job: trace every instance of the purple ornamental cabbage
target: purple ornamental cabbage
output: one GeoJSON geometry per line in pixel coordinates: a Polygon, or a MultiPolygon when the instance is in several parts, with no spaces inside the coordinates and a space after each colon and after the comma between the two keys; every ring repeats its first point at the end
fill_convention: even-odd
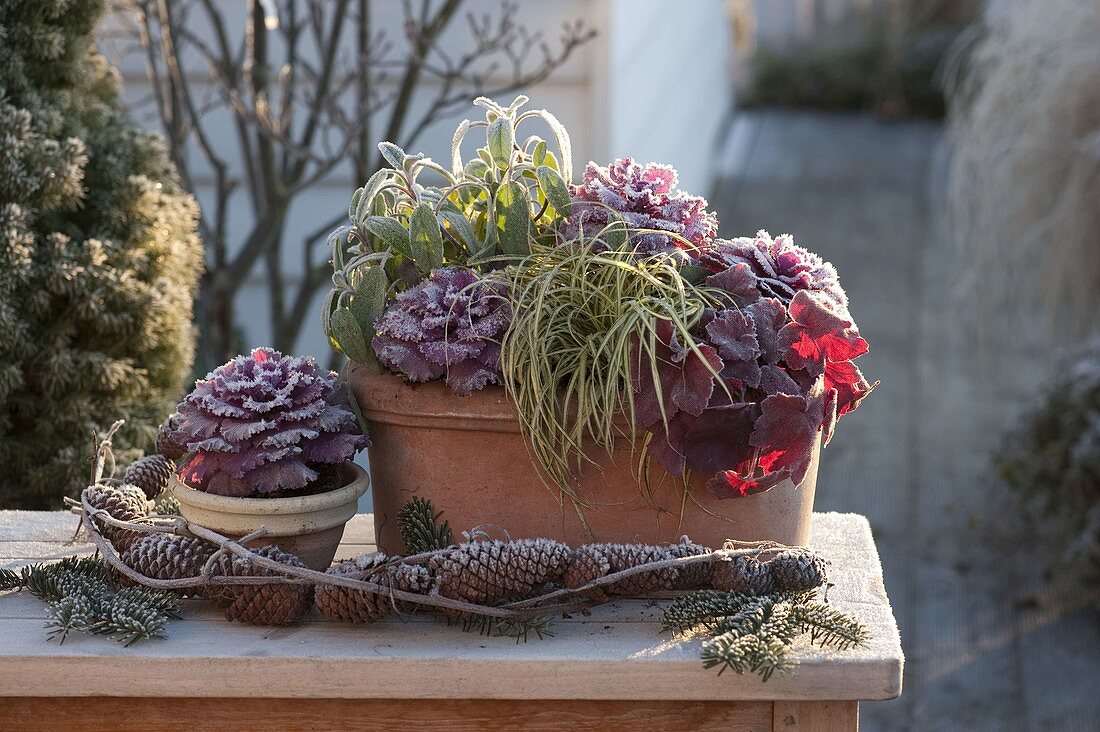
{"type": "Polygon", "coordinates": [[[263,496],[305,488],[319,477],[318,467],[341,463],[351,459],[357,450],[370,445],[367,436],[359,432],[359,424],[343,388],[337,386],[335,373],[319,370],[311,357],[286,357],[271,348],[255,348],[249,356],[239,356],[209,373],[178,406],[179,426],[171,436],[189,451],[177,469],[182,482],[210,493],[240,497],[263,496]]]}
{"type": "MultiPolygon", "coordinates": [[[[563,223],[561,232],[566,241],[577,239],[582,231],[588,237],[594,236],[611,221],[613,209],[631,228],[654,229],[678,234],[695,247],[701,247],[717,235],[718,223],[716,214],[706,211],[706,199],[675,190],[679,177],[672,166],[650,163],[642,166],[631,158],[620,158],[605,168],[591,162],[586,166],[581,184],[573,187],[572,215],[563,223]]],[[[640,254],[672,252],[687,248],[682,242],[660,233],[632,233],[630,244],[640,254]]]]}
{"type": "Polygon", "coordinates": [[[511,311],[506,299],[496,286],[479,280],[476,273],[457,267],[444,267],[433,271],[421,284],[399,294],[377,321],[372,346],[380,362],[390,370],[403,374],[411,382],[424,382],[444,378],[457,395],[464,396],[491,383],[501,383],[500,356],[500,341],[511,320],[511,311]]]}
{"type": "Polygon", "coordinates": [[[766,230],[760,230],[755,238],[741,237],[731,240],[718,240],[698,257],[697,264],[716,273],[726,272],[738,264],[745,264],[756,279],[756,286],[764,296],[777,298],[788,305],[798,290],[812,290],[821,292],[842,309],[847,309],[847,298],[840,284],[835,267],[815,254],[795,244],[790,234],[773,238],[766,230]]]}

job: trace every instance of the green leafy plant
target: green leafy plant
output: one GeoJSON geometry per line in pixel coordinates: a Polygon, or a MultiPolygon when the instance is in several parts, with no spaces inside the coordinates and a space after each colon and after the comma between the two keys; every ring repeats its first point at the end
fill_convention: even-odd
{"type": "Polygon", "coordinates": [[[152,445],[156,427],[177,398],[190,374],[194,348],[192,306],[203,261],[195,226],[198,210],[193,198],[182,193],[161,142],[126,122],[119,103],[116,75],[96,52],[93,30],[104,8],[99,0],[44,0],[32,3],[0,3],[0,211],[0,463],[0,505],[33,509],[57,508],[62,496],[73,496],[86,485],[87,435],[122,414],[128,415],[127,428],[115,438],[119,459],[128,463],[152,445]]]}
{"type": "Polygon", "coordinates": [[[765,682],[776,672],[788,672],[796,665],[788,650],[798,637],[809,634],[810,643],[843,650],[856,646],[865,646],[869,639],[868,631],[859,621],[816,600],[816,592],[778,593],[756,596],[711,590],[704,590],[676,599],[665,610],[662,621],[666,630],[679,632],[700,631],[711,637],[702,644],[701,657],[705,668],[718,668],[719,675],[728,669],[738,674],[757,673],[765,682]]]}
{"type": "Polygon", "coordinates": [[[379,170],[353,195],[349,210],[350,225],[337,229],[330,238],[333,254],[333,286],[322,309],[323,325],[332,345],[357,363],[377,363],[370,348],[376,322],[392,293],[414,286],[436,269],[448,264],[487,271],[530,253],[532,242],[551,242],[550,224],[571,206],[567,181],[572,177],[569,135],[556,117],[544,110],[520,111],[529,99],[521,95],[505,108],[484,97],[474,101],[486,111],[484,120],[461,122],[454,135],[450,170],[421,154],[409,154],[388,141],[378,147],[390,167],[379,170]],[[539,119],[551,129],[558,154],[549,149],[547,141],[535,135],[520,139],[520,127],[539,119]],[[485,128],[485,143],[470,160],[463,160],[461,147],[470,130],[485,128]],[[420,177],[433,175],[435,184],[425,184],[420,177]]]}

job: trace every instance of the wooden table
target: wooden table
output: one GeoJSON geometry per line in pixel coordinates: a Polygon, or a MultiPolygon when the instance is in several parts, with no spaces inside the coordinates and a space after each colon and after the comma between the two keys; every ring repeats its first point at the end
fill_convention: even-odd
{"type": "MultiPolygon", "coordinates": [[[[110,640],[76,634],[61,645],[45,640],[43,604],[25,593],[0,595],[0,729],[332,729],[612,729],[623,728],[817,731],[858,729],[858,700],[887,700],[900,695],[903,659],[897,628],[884,588],[880,564],[867,521],[861,515],[832,513],[814,515],[811,545],[832,562],[830,602],[862,619],[872,635],[870,647],[840,652],[823,651],[799,641],[795,653],[800,665],[790,675],[775,675],[765,684],[756,676],[704,671],[698,657],[700,640],[673,637],[660,631],[661,604],[651,600],[617,601],[553,622],[554,637],[525,643],[467,633],[434,617],[393,617],[367,626],[348,626],[314,618],[294,628],[261,628],[229,623],[199,601],[187,601],[185,619],[170,623],[168,640],[145,641],[126,649],[110,640]]],[[[0,511],[0,566],[10,567],[93,552],[90,544],[68,544],[78,519],[67,513],[0,511]]],[[[372,517],[360,514],[349,524],[338,558],[373,551],[372,517]]]]}

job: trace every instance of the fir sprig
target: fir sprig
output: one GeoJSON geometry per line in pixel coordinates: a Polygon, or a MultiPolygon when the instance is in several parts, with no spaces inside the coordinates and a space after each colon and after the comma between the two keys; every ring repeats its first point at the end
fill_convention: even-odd
{"type": "Polygon", "coordinates": [[[8,569],[0,569],[0,591],[20,590],[24,587],[22,574],[18,572],[8,569]]]}
{"type": "Polygon", "coordinates": [[[436,512],[431,501],[418,496],[413,498],[400,509],[397,516],[398,526],[407,550],[410,554],[416,554],[443,549],[453,544],[452,531],[447,521],[438,522],[443,511],[436,512]]]}
{"type": "Polygon", "coordinates": [[[676,631],[700,630],[712,635],[702,644],[701,657],[705,668],[719,668],[719,674],[728,669],[740,674],[750,672],[759,674],[765,682],[776,672],[787,672],[796,665],[788,652],[796,638],[809,633],[811,643],[842,650],[866,644],[870,635],[857,619],[817,601],[815,592],[784,593],[756,596],[709,590],[678,598],[669,605],[661,619],[665,629],[676,631]]]}
{"type": "Polygon", "coordinates": [[[466,615],[460,620],[462,630],[468,632],[476,632],[484,636],[514,638],[517,643],[526,642],[533,634],[540,640],[554,636],[550,626],[551,618],[544,616],[514,619],[479,615],[466,615]]]}
{"type": "Polygon", "coordinates": [[[48,638],[63,643],[71,632],[82,632],[110,637],[127,646],[144,639],[164,636],[168,620],[181,617],[178,599],[173,593],[139,586],[121,587],[116,573],[103,561],[90,557],[68,557],[55,563],[30,565],[18,571],[4,570],[0,574],[0,589],[26,590],[39,599],[48,603],[48,638]]]}

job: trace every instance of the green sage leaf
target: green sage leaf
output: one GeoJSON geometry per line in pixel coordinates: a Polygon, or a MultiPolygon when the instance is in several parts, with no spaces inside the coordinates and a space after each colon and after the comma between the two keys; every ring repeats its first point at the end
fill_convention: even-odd
{"type": "Polygon", "coordinates": [[[389,286],[389,280],[385,273],[384,267],[374,266],[365,269],[361,269],[362,275],[355,289],[355,296],[350,303],[350,310],[363,334],[372,338],[375,330],[375,322],[381,315],[384,309],[389,286]]]}
{"type": "Polygon", "coordinates": [[[530,254],[530,209],[526,188],[517,182],[509,182],[502,185],[497,191],[495,212],[497,235],[501,250],[505,255],[524,256],[530,254]]]}
{"type": "Polygon", "coordinates": [[[410,227],[409,231],[410,245],[413,257],[419,269],[425,273],[442,266],[443,262],[443,243],[438,221],[430,204],[422,203],[414,211],[410,219],[410,227]]]}
{"type": "Polygon", "coordinates": [[[392,250],[404,256],[414,258],[413,252],[410,246],[410,236],[408,230],[394,217],[373,215],[368,217],[364,224],[368,231],[382,240],[383,244],[392,250]]]}
{"type": "Polygon", "coordinates": [[[356,362],[368,364],[373,362],[374,358],[366,338],[356,321],[355,317],[347,307],[337,307],[329,318],[333,336],[342,351],[347,357],[356,362]]]}
{"type": "Polygon", "coordinates": [[[399,146],[389,142],[382,142],[377,146],[384,159],[395,169],[402,170],[404,161],[406,154],[399,146]]]}
{"type": "Polygon", "coordinates": [[[515,141],[514,136],[514,130],[511,120],[507,118],[499,118],[490,124],[487,133],[488,151],[497,167],[501,169],[507,168],[510,162],[515,141]]]}
{"type": "Polygon", "coordinates": [[[567,184],[558,172],[547,166],[541,166],[536,169],[535,173],[542,191],[550,203],[559,214],[567,217],[571,203],[571,199],[567,184]]]}

